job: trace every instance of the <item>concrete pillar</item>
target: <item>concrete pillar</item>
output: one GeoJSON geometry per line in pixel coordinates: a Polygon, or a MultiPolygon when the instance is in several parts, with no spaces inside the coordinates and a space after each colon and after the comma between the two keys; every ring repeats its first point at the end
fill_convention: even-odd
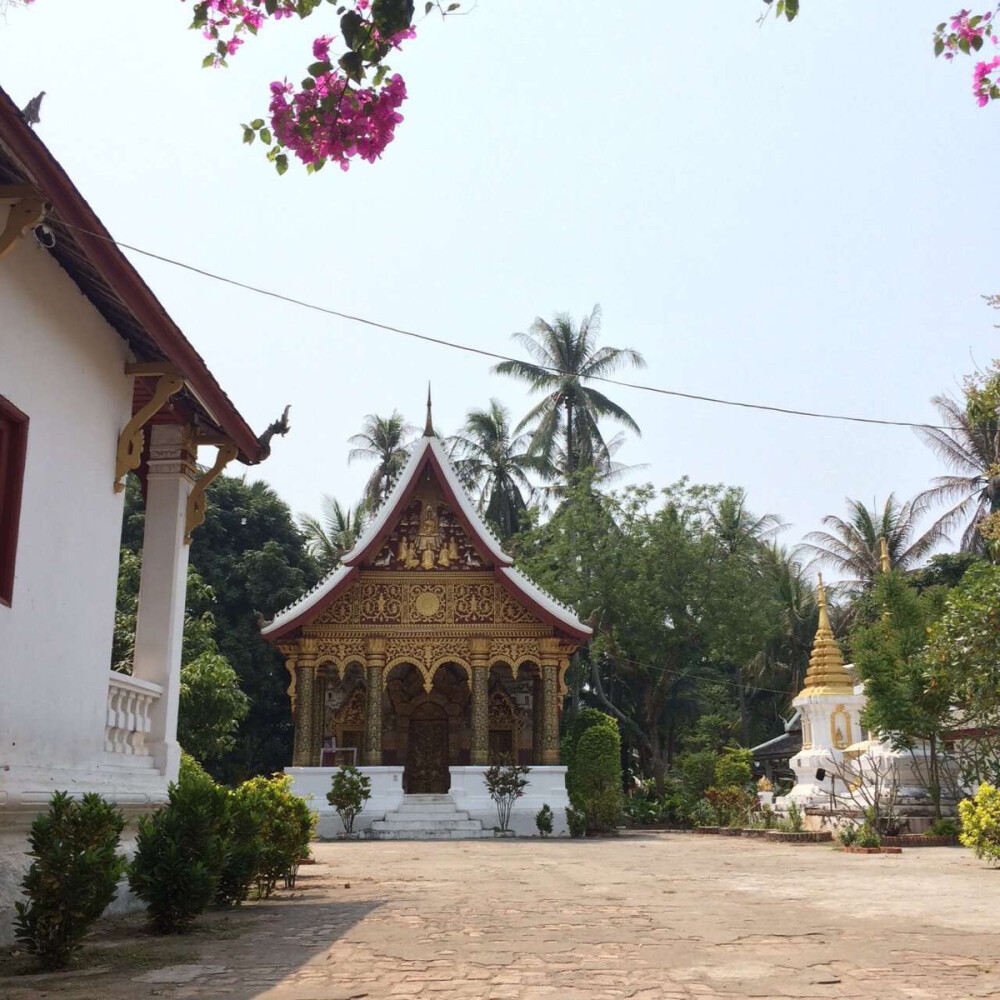
{"type": "Polygon", "coordinates": [[[489,719],[488,698],[489,676],[489,639],[475,638],[470,640],[470,655],[471,717],[472,739],[470,759],[473,766],[485,766],[489,764],[489,719]]]}
{"type": "Polygon", "coordinates": [[[381,638],[373,638],[368,641],[366,660],[367,692],[367,702],[365,720],[365,735],[364,764],[370,766],[382,766],[382,712],[384,669],[386,658],[386,640],[381,638]]]}
{"type": "Polygon", "coordinates": [[[151,710],[151,730],[146,742],[153,756],[157,768],[171,780],[177,780],[181,752],[177,742],[177,721],[189,548],[184,542],[188,498],[195,479],[196,446],[192,443],[187,428],[171,424],[154,424],[149,429],[150,437],[142,562],[133,666],[133,677],[159,684],[164,691],[151,710]]]}
{"type": "Polygon", "coordinates": [[[539,657],[542,679],[542,731],[540,765],[559,765],[559,686],[558,682],[561,650],[559,639],[541,639],[539,643],[539,657]]]}

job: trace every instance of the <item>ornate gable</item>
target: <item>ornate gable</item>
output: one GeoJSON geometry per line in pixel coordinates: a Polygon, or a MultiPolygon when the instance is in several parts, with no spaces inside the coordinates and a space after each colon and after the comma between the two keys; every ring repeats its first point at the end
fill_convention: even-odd
{"type": "Polygon", "coordinates": [[[452,508],[432,492],[424,491],[412,498],[370,563],[372,567],[393,571],[416,570],[432,571],[481,569],[487,566],[452,508]]]}

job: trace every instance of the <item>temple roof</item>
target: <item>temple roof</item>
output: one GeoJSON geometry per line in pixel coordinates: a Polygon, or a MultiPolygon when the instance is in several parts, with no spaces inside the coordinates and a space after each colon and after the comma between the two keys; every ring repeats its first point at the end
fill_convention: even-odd
{"type": "Polygon", "coordinates": [[[509,594],[558,631],[582,642],[593,633],[577,616],[574,611],[540,588],[513,566],[513,558],[504,551],[499,540],[482,518],[463,487],[442,443],[434,433],[429,410],[425,433],[415,445],[389,496],[354,547],[344,555],[339,565],[296,602],[282,610],[260,631],[267,640],[276,641],[314,618],[350,586],[362,566],[368,566],[383,547],[417,490],[426,470],[430,471],[485,567],[491,568],[498,581],[509,594]]]}

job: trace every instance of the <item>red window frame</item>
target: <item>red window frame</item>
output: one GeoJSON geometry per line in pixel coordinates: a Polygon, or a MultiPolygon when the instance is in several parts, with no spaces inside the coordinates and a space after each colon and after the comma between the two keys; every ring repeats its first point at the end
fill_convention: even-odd
{"type": "Polygon", "coordinates": [[[0,605],[10,607],[12,603],[14,576],[23,482],[27,447],[28,417],[4,397],[0,395],[0,605]]]}

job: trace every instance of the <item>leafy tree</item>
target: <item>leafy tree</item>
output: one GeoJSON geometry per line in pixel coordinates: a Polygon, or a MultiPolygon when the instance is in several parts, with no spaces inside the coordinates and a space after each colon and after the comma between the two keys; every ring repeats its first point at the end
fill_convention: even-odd
{"type": "Polygon", "coordinates": [[[360,460],[374,460],[376,465],[365,487],[365,503],[372,513],[378,510],[390,494],[394,480],[406,464],[411,444],[407,439],[414,433],[415,428],[405,422],[401,414],[394,410],[391,416],[387,418],[372,414],[366,415],[361,432],[351,437],[348,442],[354,446],[348,456],[349,462],[360,460]]]}
{"type": "Polygon", "coordinates": [[[958,586],[949,593],[941,618],[931,626],[926,657],[928,684],[935,691],[943,690],[949,694],[951,712],[947,726],[957,738],[953,745],[967,782],[988,781],[1000,786],[1000,609],[1000,567],[981,564],[970,568],[958,586]]]}
{"type": "Polygon", "coordinates": [[[450,441],[457,471],[468,489],[477,497],[479,510],[498,530],[502,538],[508,538],[524,527],[527,521],[526,493],[529,497],[533,489],[526,472],[538,468],[538,463],[527,453],[528,436],[512,433],[509,412],[495,397],[487,410],[470,410],[462,430],[450,441]]]}
{"type": "Polygon", "coordinates": [[[891,493],[881,510],[870,508],[861,501],[847,499],[848,515],[846,519],[835,515],[826,515],[822,522],[827,530],[810,532],[797,551],[816,562],[831,567],[850,590],[869,590],[881,573],[881,539],[885,538],[891,567],[901,570],[913,569],[946,535],[945,525],[939,521],[918,537],[918,522],[929,508],[930,498],[925,493],[911,501],[901,503],[891,493]]]}
{"type": "Polygon", "coordinates": [[[517,430],[534,423],[530,451],[560,475],[569,476],[588,467],[600,469],[610,463],[610,452],[598,426],[601,417],[612,418],[637,434],[641,432],[636,422],[624,409],[587,383],[590,379],[611,374],[624,366],[643,367],[646,363],[639,351],[597,345],[601,316],[599,304],[575,328],[569,314],[558,314],[552,325],[537,317],[527,333],[514,333],[514,339],[534,358],[536,363],[512,360],[499,363],[493,370],[527,383],[533,391],[545,392],[545,396],[520,423],[517,430]],[[561,447],[563,458],[561,468],[555,465],[556,450],[561,447]]]}
{"type": "Polygon", "coordinates": [[[331,789],[327,794],[327,800],[336,810],[348,835],[352,835],[355,818],[360,814],[371,795],[371,779],[353,765],[344,765],[333,775],[331,789]]]}
{"type": "Polygon", "coordinates": [[[964,403],[944,394],[931,398],[945,428],[921,427],[918,432],[931,449],[953,470],[953,474],[935,478],[932,486],[917,499],[923,503],[949,502],[954,504],[935,524],[941,532],[962,526],[961,550],[982,554],[987,549],[980,527],[985,518],[1000,511],[1000,362],[995,362],[985,374],[965,380],[964,403]]]}
{"type": "Polygon", "coordinates": [[[178,740],[182,747],[205,765],[215,762],[235,746],[234,733],[247,714],[250,700],[240,688],[236,672],[225,658],[213,652],[205,651],[182,667],[179,703],[178,740]]]}
{"type": "Polygon", "coordinates": [[[323,572],[328,572],[337,566],[344,555],[352,549],[361,535],[367,510],[366,503],[362,501],[354,507],[345,506],[332,496],[324,494],[321,500],[321,519],[308,514],[299,514],[299,522],[306,539],[309,552],[315,559],[323,572]]]}
{"type": "Polygon", "coordinates": [[[866,704],[862,717],[867,728],[888,738],[894,749],[913,751],[920,742],[928,747],[928,773],[923,776],[934,803],[936,819],[941,817],[941,736],[948,727],[952,698],[951,684],[930,682],[927,659],[924,653],[929,627],[941,614],[944,597],[942,589],[928,590],[921,594],[909,586],[901,571],[880,574],[870,597],[871,604],[882,609],[881,615],[871,624],[860,627],[851,637],[852,655],[859,674],[865,682],[866,704]]]}

